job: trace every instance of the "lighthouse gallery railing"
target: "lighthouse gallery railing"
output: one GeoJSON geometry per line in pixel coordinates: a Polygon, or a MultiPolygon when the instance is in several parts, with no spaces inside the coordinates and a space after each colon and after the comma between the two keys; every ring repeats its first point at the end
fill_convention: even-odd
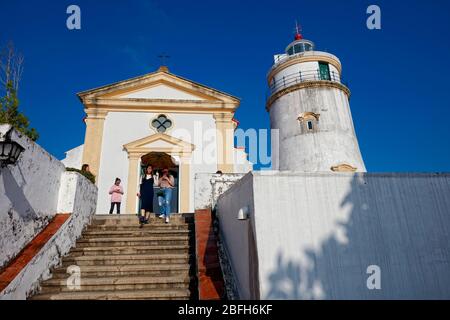
{"type": "Polygon", "coordinates": [[[342,84],[348,87],[347,83],[344,82],[339,74],[331,70],[329,73],[323,73],[318,70],[312,70],[310,71],[301,71],[291,74],[284,76],[281,78],[272,82],[267,93],[267,98],[271,96],[273,93],[277,92],[282,89],[286,88],[299,83],[310,81],[328,81],[337,82],[342,84]]]}

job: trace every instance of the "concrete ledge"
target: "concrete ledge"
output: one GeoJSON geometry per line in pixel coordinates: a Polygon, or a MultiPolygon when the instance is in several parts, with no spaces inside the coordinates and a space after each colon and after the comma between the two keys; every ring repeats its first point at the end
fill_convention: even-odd
{"type": "Polygon", "coordinates": [[[218,198],[223,193],[235,183],[241,179],[245,174],[241,173],[225,174],[221,174],[199,173],[195,175],[194,188],[194,192],[195,196],[194,201],[195,210],[202,210],[206,208],[210,208],[214,209],[218,198]]]}
{"type": "Polygon", "coordinates": [[[19,255],[15,258],[4,268],[0,274],[0,292],[1,292],[10,285],[10,284],[27,265],[31,260],[33,260],[38,253],[45,245],[56,233],[60,228],[66,221],[70,216],[70,214],[57,214],[49,224],[21,251],[19,255]]]}
{"type": "Polygon", "coordinates": [[[56,232],[49,233],[46,237],[42,237],[38,243],[30,243],[31,248],[35,246],[32,259],[28,256],[29,263],[23,262],[14,272],[10,272],[8,280],[9,284],[0,293],[0,300],[25,300],[37,290],[41,281],[49,278],[51,269],[60,264],[62,257],[69,253],[70,249],[75,245],[76,241],[81,235],[83,230],[90,222],[95,212],[97,195],[97,187],[80,174],[72,172],[64,172],[60,193],[65,195],[59,198],[58,208],[73,209],[71,216],[64,222],[56,232]],[[12,274],[18,273],[12,280],[12,274]]]}

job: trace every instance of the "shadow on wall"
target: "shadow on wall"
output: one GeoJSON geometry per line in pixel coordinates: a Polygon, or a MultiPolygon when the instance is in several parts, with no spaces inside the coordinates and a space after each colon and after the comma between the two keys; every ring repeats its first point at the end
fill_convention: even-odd
{"type": "Polygon", "coordinates": [[[20,168],[21,167],[17,167],[19,173],[22,180],[21,186],[16,180],[9,169],[6,167],[1,169],[0,174],[2,175],[4,187],[5,195],[9,200],[11,202],[12,206],[11,210],[14,210],[22,219],[25,222],[38,219],[38,217],[32,206],[29,202],[23,191],[24,186],[26,185],[26,181],[20,168]]]}
{"type": "MultiPolygon", "coordinates": [[[[302,252],[303,259],[291,260],[285,252],[278,251],[273,271],[268,275],[268,289],[265,299],[450,299],[450,231],[450,215],[448,211],[448,200],[438,197],[436,191],[448,190],[449,184],[448,179],[426,176],[406,177],[406,181],[400,181],[402,177],[385,179],[378,177],[375,181],[356,174],[351,182],[349,191],[341,201],[339,211],[349,205],[351,209],[345,222],[339,221],[334,224],[334,233],[326,238],[320,245],[320,250],[307,249],[302,252]],[[380,289],[375,288],[369,289],[368,284],[375,284],[372,270],[367,268],[372,265],[380,266],[380,289]],[[374,195],[373,190],[378,190],[378,194],[374,195]]],[[[440,197],[445,197],[444,192],[440,192],[440,197]]],[[[337,215],[329,214],[331,218],[337,215]]]]}

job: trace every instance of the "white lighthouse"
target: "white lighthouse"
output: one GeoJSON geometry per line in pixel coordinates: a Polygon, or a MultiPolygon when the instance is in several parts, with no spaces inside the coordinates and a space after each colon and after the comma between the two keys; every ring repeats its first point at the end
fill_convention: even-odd
{"type": "Polygon", "coordinates": [[[350,91],[341,79],[342,66],[339,59],[332,54],[315,50],[314,43],[303,38],[297,28],[295,40],[287,46],[284,54],[274,55],[274,63],[267,76],[269,91],[266,108],[270,114],[271,128],[279,130],[279,141],[272,143],[272,158],[278,160],[278,169],[283,170],[290,170],[310,172],[350,171],[365,172],[366,170],[360,151],[354,127],[349,104],[350,91]]]}

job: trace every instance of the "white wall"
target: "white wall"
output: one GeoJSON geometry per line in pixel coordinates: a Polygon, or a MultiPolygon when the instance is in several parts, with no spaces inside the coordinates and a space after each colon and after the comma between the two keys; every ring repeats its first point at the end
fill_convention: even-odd
{"type": "Polygon", "coordinates": [[[215,209],[216,204],[219,197],[244,176],[244,173],[234,173],[230,174],[226,173],[221,175],[213,173],[196,173],[194,181],[194,204],[195,210],[205,209],[208,208],[215,209]]]}
{"type": "Polygon", "coordinates": [[[16,165],[0,169],[0,268],[12,258],[18,254],[23,248],[36,234],[42,230],[57,212],[58,196],[60,185],[61,176],[65,171],[64,165],[37,144],[15,130],[11,131],[9,126],[4,125],[0,127],[0,135],[10,132],[12,141],[16,141],[26,149],[16,165]]]}
{"type": "Polygon", "coordinates": [[[254,205],[253,182],[252,175],[250,172],[219,197],[217,204],[217,211],[220,225],[221,239],[228,255],[228,260],[231,265],[231,269],[234,275],[234,280],[238,293],[240,299],[259,299],[259,294],[255,288],[257,288],[258,271],[257,260],[257,251],[255,245],[255,227],[252,219],[243,221],[237,219],[239,210],[247,206],[249,207],[251,212],[254,212],[254,205]]]}
{"type": "MultiPolygon", "coordinates": [[[[97,214],[105,214],[109,211],[110,199],[108,192],[116,177],[120,177],[125,191],[127,190],[128,170],[128,159],[127,152],[123,149],[123,145],[156,133],[150,126],[150,121],[160,113],[109,112],[105,121],[104,128],[102,149],[99,173],[97,178],[99,191],[98,201],[97,214]]],[[[215,130],[216,126],[212,115],[196,114],[163,113],[173,120],[173,127],[165,134],[172,135],[197,146],[193,153],[190,178],[192,186],[194,182],[195,173],[207,172],[212,173],[217,171],[216,148],[216,140],[215,133],[212,135],[208,145],[212,145],[214,150],[209,163],[202,162],[202,154],[207,145],[202,146],[202,133],[206,130],[215,130]]],[[[194,197],[193,190],[191,190],[191,212],[194,208],[194,197]]],[[[122,208],[126,209],[126,195],[123,196],[122,208]]]]}
{"type": "Polygon", "coordinates": [[[37,290],[40,282],[49,278],[51,269],[60,263],[62,257],[67,254],[74,245],[84,229],[90,222],[95,212],[97,193],[97,188],[88,180],[80,174],[73,172],[64,172],[61,181],[61,186],[59,194],[58,211],[71,213],[70,217],[60,228],[56,233],[17,276],[0,294],[0,300],[24,300],[37,290]]]}
{"type": "Polygon", "coordinates": [[[208,208],[212,208],[212,185],[210,181],[213,174],[203,173],[200,174],[196,174],[194,180],[194,210],[199,210],[208,208]]]}
{"type": "Polygon", "coordinates": [[[72,168],[81,169],[82,165],[83,149],[84,145],[81,145],[66,152],[65,151],[66,157],[61,161],[65,166],[67,168],[72,168]]]}
{"type": "MultiPolygon", "coordinates": [[[[251,223],[255,228],[258,257],[259,291],[262,299],[450,299],[450,249],[450,174],[348,174],[283,172],[272,175],[255,172],[249,174],[219,198],[218,205],[222,231],[240,284],[240,292],[246,293],[246,265],[241,262],[248,257],[245,247],[246,224],[251,223]],[[378,265],[381,269],[381,290],[368,290],[366,283],[369,276],[366,272],[369,265],[378,265]],[[254,205],[249,222],[238,222],[236,218],[238,207],[245,204],[254,205]]],[[[249,296],[241,295],[244,300],[249,296]]]]}
{"type": "Polygon", "coordinates": [[[253,170],[253,163],[252,163],[248,160],[248,156],[246,152],[245,153],[245,149],[235,148],[234,151],[234,173],[246,173],[253,170]]]}

